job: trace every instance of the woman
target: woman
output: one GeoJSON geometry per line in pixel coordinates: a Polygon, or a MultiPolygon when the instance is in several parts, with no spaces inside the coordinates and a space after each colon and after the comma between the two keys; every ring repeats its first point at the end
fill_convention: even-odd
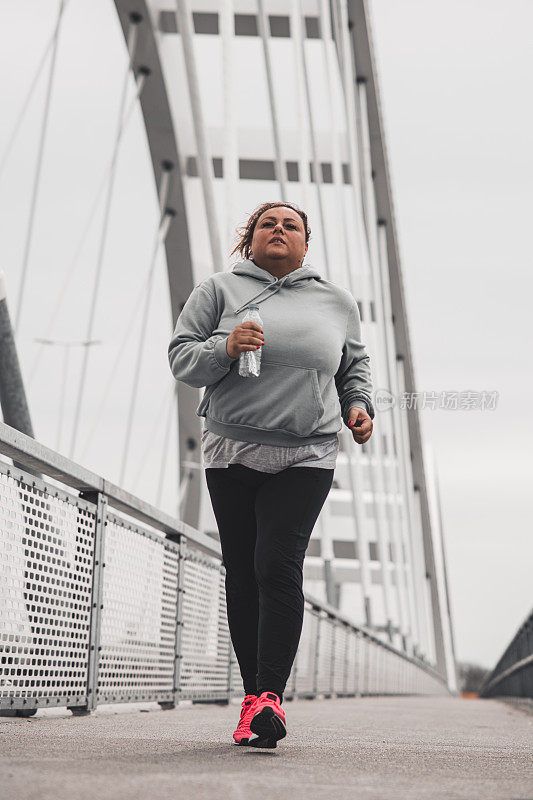
{"type": "Polygon", "coordinates": [[[195,286],[179,317],[169,348],[169,361],[175,378],[193,387],[207,387],[196,413],[206,419],[201,443],[206,480],[219,531],[226,576],[227,618],[245,690],[240,719],[233,736],[235,743],[274,747],[286,734],[283,695],[301,636],[304,607],[302,587],[304,555],[314,526],[331,487],[335,468],[341,417],[359,444],[367,442],[372,432],[374,414],[369,357],[362,342],[358,306],[350,292],[322,278],[316,270],[302,264],[311,234],[306,214],[292,203],[264,203],[251,215],[232,254],[239,251],[243,259],[229,272],[216,273],[195,286]],[[260,377],[240,377],[238,367],[240,353],[262,349],[260,377]],[[259,304],[263,327],[250,321],[238,324],[237,317],[252,302],[259,304]]]}

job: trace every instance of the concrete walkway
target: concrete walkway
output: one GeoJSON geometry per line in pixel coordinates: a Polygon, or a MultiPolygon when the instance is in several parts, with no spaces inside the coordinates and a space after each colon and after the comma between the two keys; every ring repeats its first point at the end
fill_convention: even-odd
{"type": "Polygon", "coordinates": [[[152,705],[147,713],[127,707],[119,713],[104,706],[90,717],[76,718],[63,711],[26,719],[0,718],[0,780],[2,800],[115,800],[123,798],[139,800],[226,800],[321,798],[325,800],[372,798],[475,800],[533,798],[533,716],[500,701],[443,697],[370,697],[362,698],[287,702],[288,735],[274,751],[233,747],[230,736],[238,718],[239,706],[183,705],[173,711],[163,711],[152,705]]]}

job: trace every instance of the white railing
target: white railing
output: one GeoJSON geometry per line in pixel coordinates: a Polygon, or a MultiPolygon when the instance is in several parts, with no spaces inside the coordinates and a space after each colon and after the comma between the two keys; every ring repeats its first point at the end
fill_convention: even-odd
{"type": "MultiPolygon", "coordinates": [[[[76,713],[89,712],[101,703],[155,701],[170,708],[180,699],[225,701],[243,692],[226,620],[224,573],[217,541],[153,507],[7,425],[0,423],[0,544],[0,710],[29,714],[38,707],[66,706],[76,713]]],[[[445,682],[429,665],[406,655],[322,603],[306,595],[303,633],[285,696],[401,694],[448,694],[445,682]]]]}

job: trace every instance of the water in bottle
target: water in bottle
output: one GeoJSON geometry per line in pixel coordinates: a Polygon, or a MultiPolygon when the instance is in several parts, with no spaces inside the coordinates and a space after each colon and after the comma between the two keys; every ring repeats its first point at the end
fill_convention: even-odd
{"type": "MultiPolygon", "coordinates": [[[[239,375],[243,377],[259,377],[261,361],[261,346],[256,350],[249,350],[241,352],[239,358],[239,375]]],[[[259,314],[259,305],[251,302],[242,321],[250,321],[257,323],[262,329],[263,323],[259,314]]]]}

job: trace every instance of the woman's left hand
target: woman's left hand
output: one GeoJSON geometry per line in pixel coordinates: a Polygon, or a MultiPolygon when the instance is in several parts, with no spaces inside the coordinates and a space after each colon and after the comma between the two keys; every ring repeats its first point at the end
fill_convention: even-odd
{"type": "Polygon", "coordinates": [[[349,413],[349,425],[352,431],[353,438],[357,443],[362,444],[366,443],[372,434],[373,428],[373,423],[371,418],[365,410],[359,407],[351,407],[349,413]]]}

